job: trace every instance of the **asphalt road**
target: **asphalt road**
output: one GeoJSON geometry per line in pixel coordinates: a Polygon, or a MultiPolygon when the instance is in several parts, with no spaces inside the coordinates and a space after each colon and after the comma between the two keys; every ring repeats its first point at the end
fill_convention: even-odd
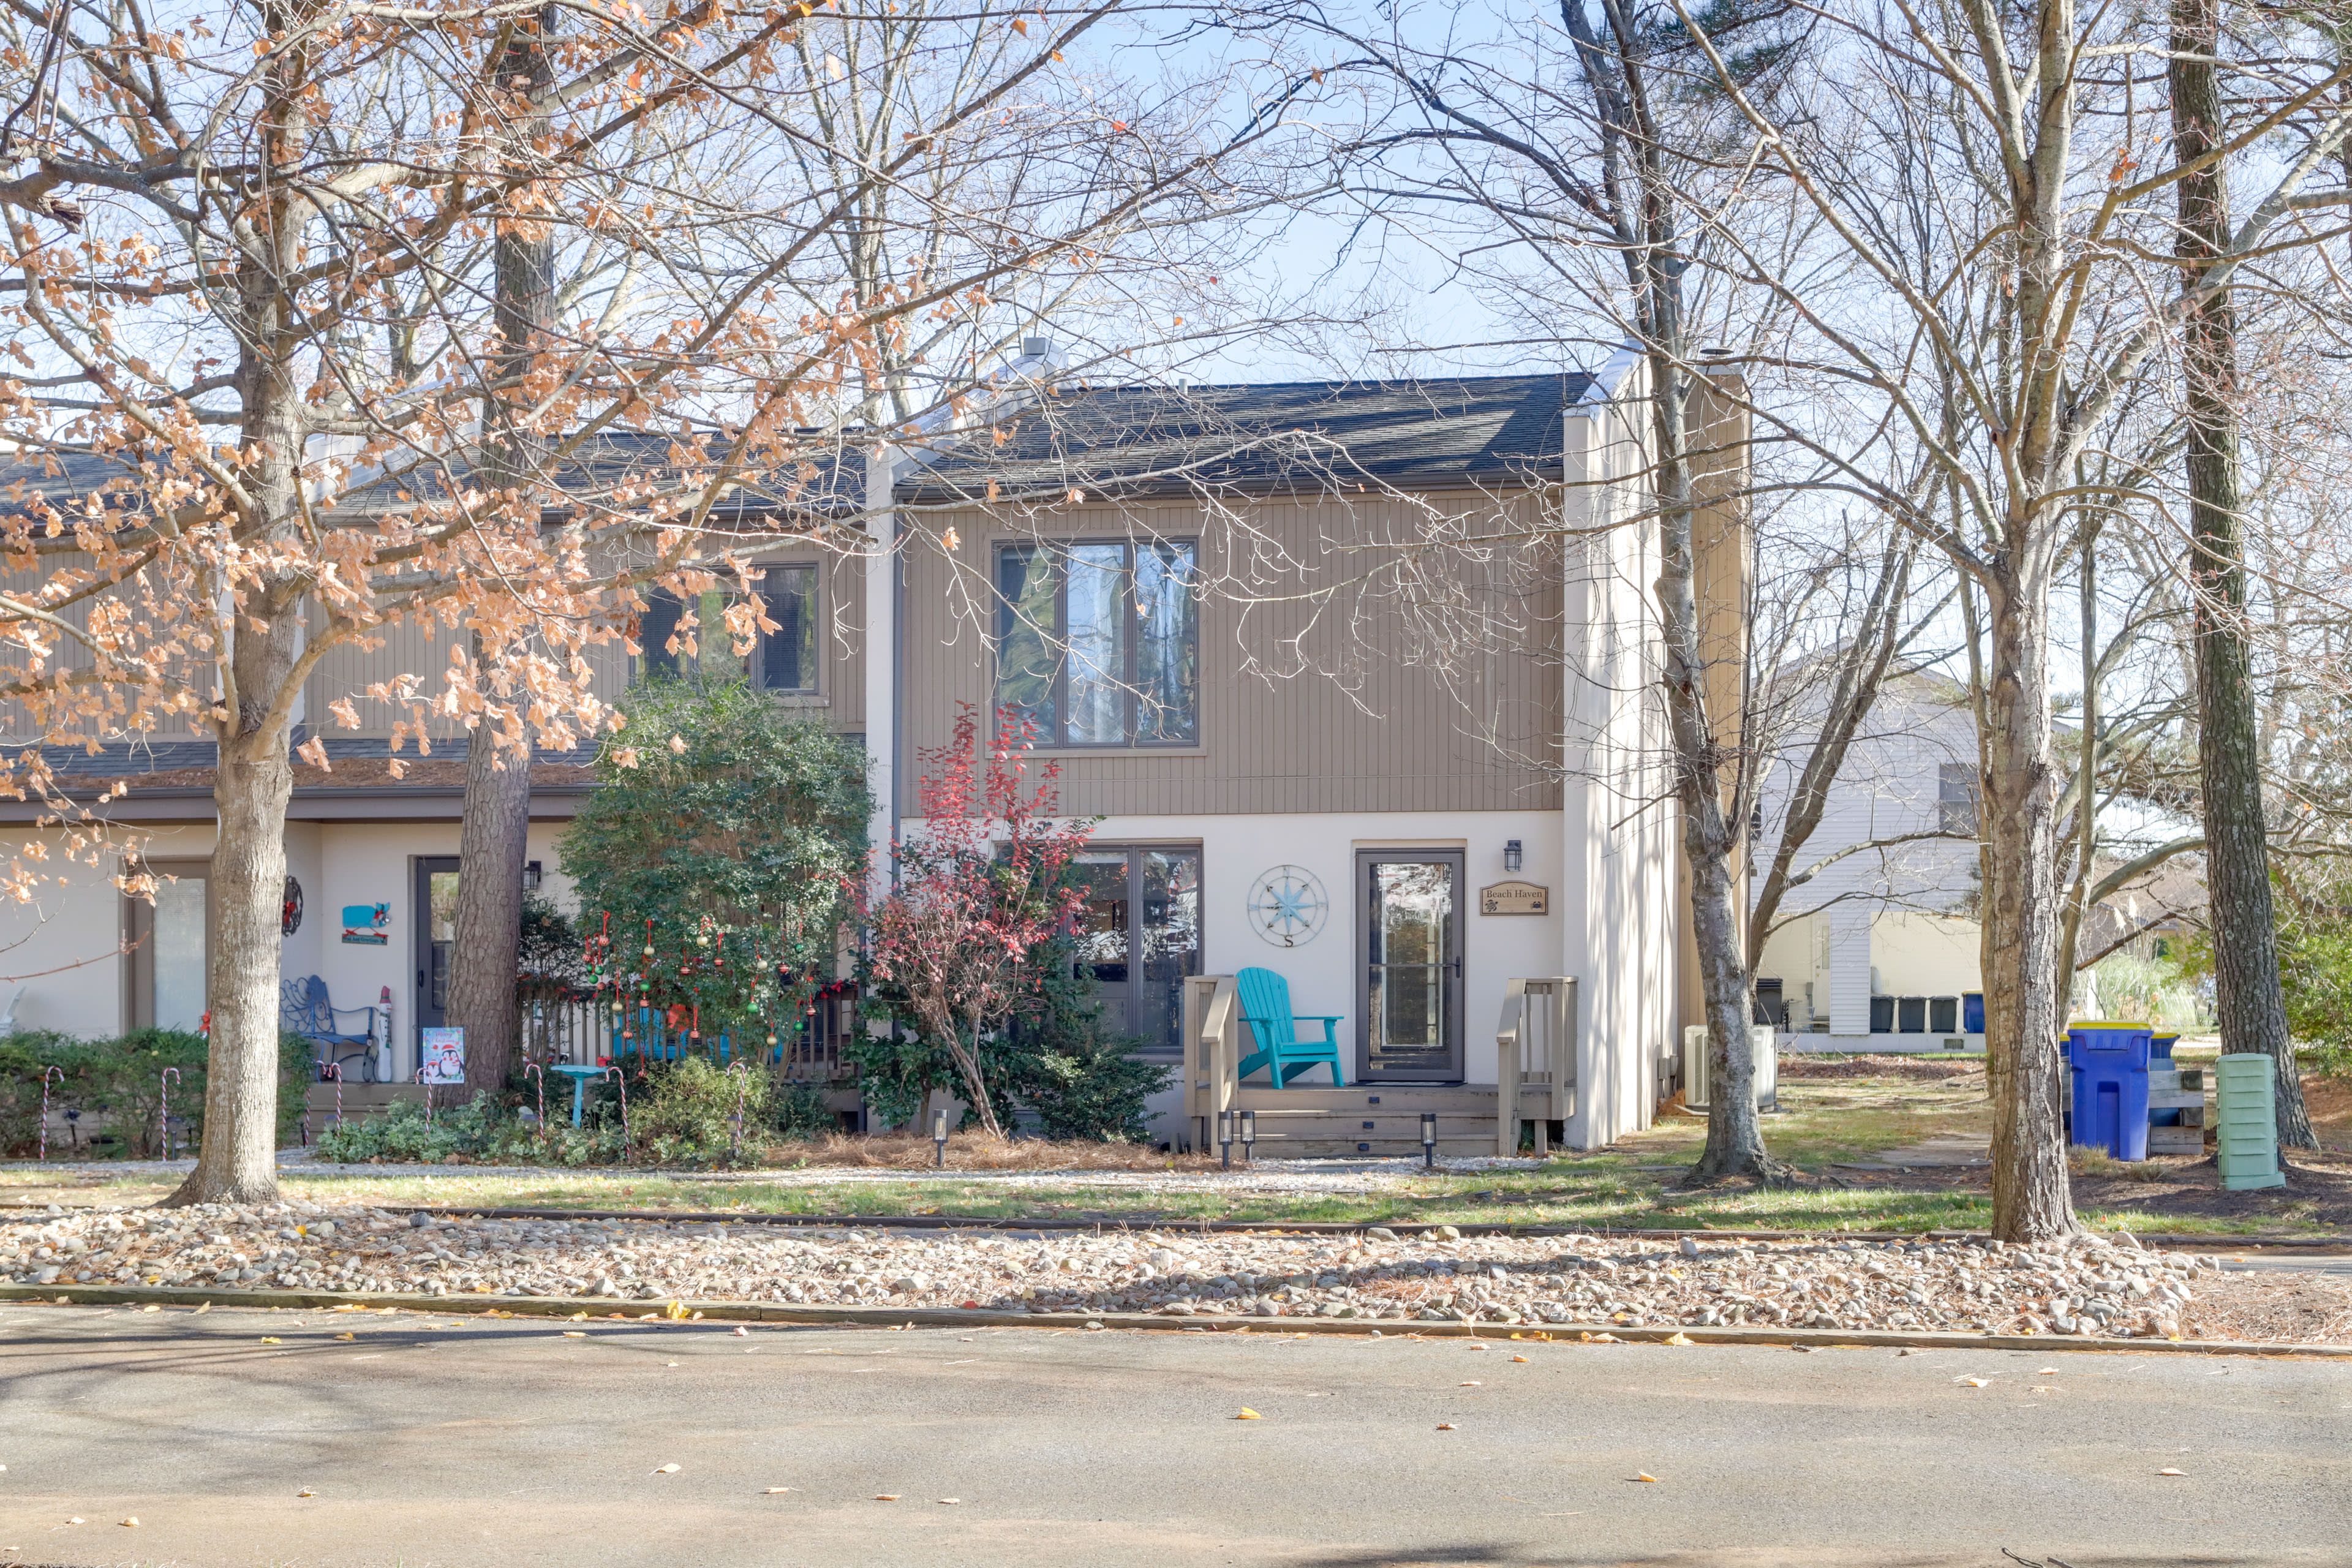
{"type": "Polygon", "coordinates": [[[7,1306],[0,1326],[0,1563],[469,1568],[473,1565],[1091,1565],[1686,1564],[2011,1568],[2002,1551],[2079,1568],[2127,1564],[2345,1563],[2352,1554],[2352,1363],[2163,1355],[1645,1346],[1097,1331],[726,1328],[322,1313],[7,1306]]]}

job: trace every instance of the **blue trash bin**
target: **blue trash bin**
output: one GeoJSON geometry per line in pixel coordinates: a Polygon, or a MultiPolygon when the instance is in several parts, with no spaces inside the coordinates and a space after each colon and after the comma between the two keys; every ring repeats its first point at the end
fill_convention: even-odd
{"type": "Polygon", "coordinates": [[[1962,1032],[1968,1034],[1981,1034],[1985,1032],[1985,1005],[1983,994],[1979,991],[1962,994],[1962,1032]]]}
{"type": "Polygon", "coordinates": [[[2125,1023],[2074,1024],[2068,1032],[2073,1095],[2071,1142],[2075,1145],[2104,1148],[2117,1160],[2137,1162],[2146,1160],[2149,1121],[2148,1066],[2153,1035],[2149,1026],[2125,1023]]]}

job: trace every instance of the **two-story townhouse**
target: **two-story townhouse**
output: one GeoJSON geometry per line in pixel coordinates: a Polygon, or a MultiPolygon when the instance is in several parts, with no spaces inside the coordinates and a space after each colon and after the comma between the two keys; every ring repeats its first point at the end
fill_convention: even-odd
{"type": "MultiPolygon", "coordinates": [[[[772,631],[747,660],[752,680],[866,745],[877,796],[876,843],[919,828],[918,757],[947,740],[960,707],[1027,714],[1059,770],[1062,809],[1099,819],[1087,863],[1086,951],[1116,1023],[1173,1060],[1186,977],[1264,966],[1285,975],[1299,1012],[1339,1015],[1349,1079],[1366,1086],[1494,1083],[1497,1008],[1513,976],[1575,976],[1577,1089],[1565,1136],[1589,1148],[1648,1122],[1681,1011],[1676,834],[1655,695],[1654,548],[1640,362],[1624,354],[1600,374],[1055,393],[1034,418],[1000,420],[982,442],[933,430],[866,475],[866,539],[853,549],[782,535],[761,558],[772,631]]],[[[465,741],[450,733],[393,777],[387,732],[322,730],[332,770],[300,767],[291,812],[286,973],[320,975],[339,1005],[388,1002],[394,1020],[384,1077],[414,1073],[418,1027],[438,1022],[449,961],[465,741]]],[[[212,839],[208,742],[166,735],[56,760],[85,787],[129,783],[108,814],[148,833],[151,862],[177,875],[149,909],[89,875],[9,919],[20,1025],[96,1034],[151,1022],[192,1026],[203,1011],[205,874],[212,839]]],[[[306,697],[310,714],[373,683],[446,662],[435,633],[409,630],[323,661],[306,697]]],[[[529,858],[559,900],[558,837],[593,781],[585,750],[536,763],[529,858]]],[[[661,647],[676,602],[656,597],[637,658],[606,651],[599,689],[616,697],[661,647]]],[[[1714,531],[1741,549],[1730,502],[1714,531]]],[[[1184,1137],[1170,1096],[1162,1133],[1184,1137]]]]}

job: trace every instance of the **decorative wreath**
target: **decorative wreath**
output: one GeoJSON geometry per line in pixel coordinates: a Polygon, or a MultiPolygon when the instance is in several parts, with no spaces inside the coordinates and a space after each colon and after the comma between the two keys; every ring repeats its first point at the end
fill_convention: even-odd
{"type": "Polygon", "coordinates": [[[289,875],[286,881],[281,921],[282,933],[289,937],[299,929],[303,913],[303,891],[298,879],[289,875]]]}

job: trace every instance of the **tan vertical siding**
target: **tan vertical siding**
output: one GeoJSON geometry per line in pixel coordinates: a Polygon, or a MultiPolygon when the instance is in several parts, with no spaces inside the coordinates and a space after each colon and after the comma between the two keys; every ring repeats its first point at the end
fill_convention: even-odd
{"type": "Polygon", "coordinates": [[[1558,809],[1559,577],[1547,544],[1444,548],[1422,557],[1434,591],[1400,595],[1379,569],[1397,555],[1376,546],[1409,545],[1451,528],[1483,538],[1538,521],[1535,497],[1490,500],[1467,495],[1412,500],[1383,497],[1265,501],[1230,518],[1182,502],[1078,507],[1018,524],[981,514],[928,521],[942,534],[952,521],[961,546],[952,555],[925,540],[909,545],[907,612],[908,774],[901,807],[916,812],[920,751],[947,740],[960,702],[984,708],[991,700],[993,626],[982,626],[996,545],[1028,539],[1198,539],[1206,589],[1201,610],[1200,746],[1060,752],[1063,808],[1076,813],[1132,815],[1558,809]]]}

